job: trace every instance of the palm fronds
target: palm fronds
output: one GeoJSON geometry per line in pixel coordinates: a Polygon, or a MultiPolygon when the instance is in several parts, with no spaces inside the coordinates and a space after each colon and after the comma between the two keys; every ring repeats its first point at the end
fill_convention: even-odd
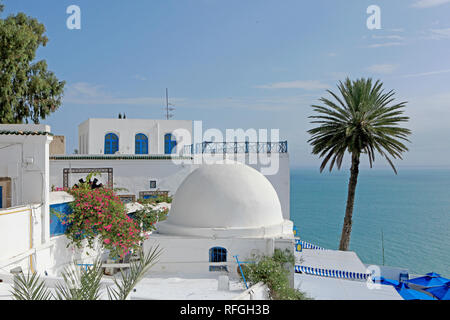
{"type": "Polygon", "coordinates": [[[76,263],[66,268],[62,275],[64,283],[63,284],[59,283],[56,286],[56,299],[61,300],[96,300],[100,299],[101,281],[103,274],[101,259],[97,259],[90,268],[83,269],[76,267],[76,263]]]}
{"type": "Polygon", "coordinates": [[[49,300],[53,298],[53,296],[49,289],[45,285],[45,281],[40,279],[39,275],[36,273],[30,274],[29,272],[26,277],[23,273],[14,276],[14,284],[13,289],[11,292],[14,300],[49,300]]]}
{"type": "Polygon", "coordinates": [[[333,97],[335,101],[324,98],[319,99],[324,105],[312,105],[316,115],[311,116],[311,123],[319,125],[307,132],[312,136],[308,141],[313,147],[312,153],[324,159],[319,170],[323,171],[328,164],[331,172],[335,164],[340,169],[346,151],[358,157],[362,154],[367,154],[370,166],[372,167],[377,152],[388,161],[392,169],[396,172],[392,159],[402,159],[402,152],[409,150],[403,142],[409,142],[408,137],[410,130],[399,126],[400,122],[407,122],[410,118],[403,115],[406,101],[391,105],[394,100],[394,91],[384,92],[380,80],[373,83],[371,79],[360,79],[353,81],[347,78],[344,82],[339,82],[338,87],[341,97],[329,90],[326,91],[333,97]]]}
{"type": "Polygon", "coordinates": [[[129,295],[133,289],[142,279],[148,271],[157,261],[162,252],[163,251],[157,246],[150,249],[148,253],[144,254],[142,250],[139,253],[139,261],[130,261],[130,268],[126,272],[120,271],[121,276],[119,281],[116,277],[113,280],[116,288],[107,287],[108,296],[110,300],[126,300],[129,295]]]}

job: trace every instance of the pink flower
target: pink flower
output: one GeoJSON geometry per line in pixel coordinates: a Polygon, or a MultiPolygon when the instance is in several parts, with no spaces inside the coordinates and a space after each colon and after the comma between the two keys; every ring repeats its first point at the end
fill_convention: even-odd
{"type": "Polygon", "coordinates": [[[110,243],[110,239],[106,239],[105,238],[104,243],[109,244],[110,243]]]}

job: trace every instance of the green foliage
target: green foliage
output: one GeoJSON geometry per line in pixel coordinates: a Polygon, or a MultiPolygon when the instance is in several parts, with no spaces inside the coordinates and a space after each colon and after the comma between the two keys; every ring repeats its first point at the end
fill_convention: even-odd
{"type": "Polygon", "coordinates": [[[295,258],[292,253],[287,250],[283,251],[276,249],[273,256],[256,256],[252,257],[253,263],[243,265],[243,271],[247,281],[253,285],[259,282],[262,282],[266,284],[270,290],[270,297],[274,300],[306,300],[308,299],[305,294],[289,286],[289,270],[285,269],[287,264],[292,265],[295,263],[295,258]]]}
{"type": "Polygon", "coordinates": [[[39,276],[35,273],[32,274],[28,273],[26,277],[23,273],[14,276],[14,285],[12,293],[15,300],[48,300],[52,298],[52,293],[45,286],[45,282],[39,278],[39,276]]]}
{"type": "Polygon", "coordinates": [[[133,213],[133,218],[140,226],[144,232],[155,230],[155,223],[165,220],[167,216],[168,212],[168,208],[155,209],[153,208],[154,204],[143,203],[144,208],[133,213]]]}
{"type": "MultiPolygon", "coordinates": [[[[45,286],[45,282],[35,273],[26,277],[22,274],[16,275],[14,279],[14,286],[11,292],[15,300],[97,300],[101,299],[103,286],[101,282],[103,275],[102,263],[98,258],[92,266],[86,269],[77,267],[75,262],[70,266],[66,268],[62,275],[63,279],[63,283],[58,283],[55,288],[55,295],[45,286]]],[[[157,262],[162,251],[158,246],[150,249],[148,253],[144,254],[140,248],[138,251],[139,260],[130,262],[130,269],[125,272],[121,271],[121,280],[113,279],[115,287],[106,287],[109,300],[125,300],[153,265],[157,262]]]]}
{"type": "Polygon", "coordinates": [[[371,79],[359,79],[353,82],[348,78],[343,82],[339,82],[338,87],[341,97],[329,90],[326,90],[337,102],[324,98],[319,99],[325,106],[314,105],[312,106],[317,115],[308,117],[315,120],[310,123],[319,125],[307,132],[313,137],[308,141],[313,147],[312,154],[317,154],[320,158],[324,157],[320,170],[322,171],[330,160],[330,172],[336,164],[340,170],[344,155],[348,150],[357,160],[363,152],[368,155],[369,163],[371,167],[375,159],[375,151],[386,159],[396,173],[396,170],[390,157],[402,159],[401,153],[408,150],[402,141],[408,141],[407,136],[412,133],[409,129],[398,127],[399,123],[408,121],[409,117],[403,116],[403,109],[406,105],[406,102],[390,105],[394,100],[394,94],[392,90],[385,94],[382,83],[378,80],[373,84],[371,79]]]}
{"type": "Polygon", "coordinates": [[[164,202],[167,203],[172,203],[173,198],[172,196],[160,195],[155,198],[144,199],[142,198],[138,199],[138,202],[142,204],[156,204],[164,202]]]}
{"type": "Polygon", "coordinates": [[[35,19],[27,16],[23,13],[9,16],[5,19],[0,19],[0,123],[21,123],[30,120],[36,123],[58,109],[62,102],[62,98],[65,82],[58,80],[54,73],[48,70],[46,60],[34,61],[39,46],[46,46],[48,39],[45,35],[45,27],[35,19]]]}
{"type": "Polygon", "coordinates": [[[133,289],[142,279],[148,271],[157,261],[162,252],[162,250],[158,246],[150,249],[146,256],[141,250],[139,253],[139,260],[135,261],[131,261],[129,270],[126,272],[120,271],[121,277],[120,281],[115,278],[113,280],[116,288],[107,287],[108,294],[109,300],[126,300],[129,295],[133,289]]]}

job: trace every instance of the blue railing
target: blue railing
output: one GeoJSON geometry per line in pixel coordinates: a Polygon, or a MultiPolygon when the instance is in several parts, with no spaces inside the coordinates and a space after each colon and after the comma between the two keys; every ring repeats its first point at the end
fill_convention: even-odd
{"type": "Polygon", "coordinates": [[[287,141],[273,142],[208,142],[204,142],[185,146],[184,145],[183,154],[222,154],[245,153],[288,153],[288,145],[287,141]]]}

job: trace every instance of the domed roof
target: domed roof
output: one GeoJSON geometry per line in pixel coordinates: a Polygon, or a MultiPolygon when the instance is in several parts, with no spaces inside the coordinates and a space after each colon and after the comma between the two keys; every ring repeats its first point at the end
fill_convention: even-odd
{"type": "Polygon", "coordinates": [[[280,203],[276,191],[266,177],[256,170],[244,164],[233,162],[224,164],[203,165],[186,177],[175,194],[168,219],[158,225],[158,232],[168,234],[206,236],[220,236],[224,230],[233,230],[232,234],[252,236],[263,234],[267,236],[267,231],[274,228],[278,230],[284,222],[280,203]]]}

